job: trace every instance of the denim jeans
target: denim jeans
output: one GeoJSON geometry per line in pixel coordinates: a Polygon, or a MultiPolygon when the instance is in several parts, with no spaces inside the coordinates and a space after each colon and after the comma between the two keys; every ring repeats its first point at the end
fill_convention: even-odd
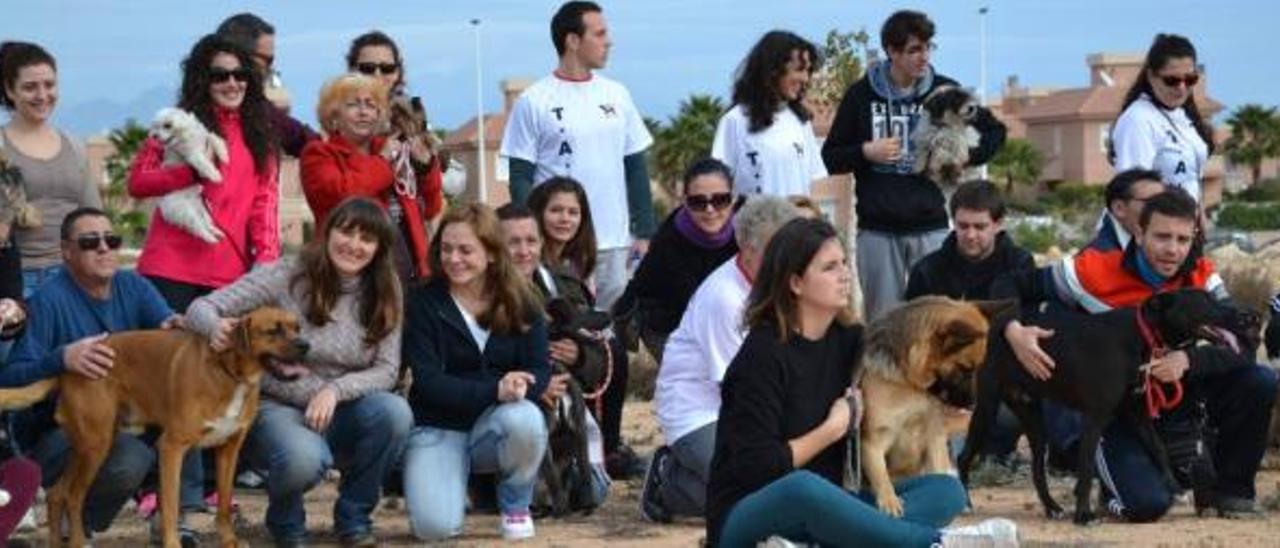
{"type": "Polygon", "coordinates": [[[684,435],[671,444],[671,458],[663,472],[661,498],[664,508],[673,515],[686,516],[701,516],[705,514],[707,485],[710,479],[710,468],[715,446],[717,422],[711,422],[684,435]]]}
{"type": "Polygon", "coordinates": [[[895,484],[895,491],[903,502],[904,515],[900,518],[891,517],[876,508],[874,495],[870,490],[852,493],[807,470],[793,471],[742,499],[729,511],[720,534],[719,546],[728,548],[751,547],[773,535],[779,535],[792,541],[828,546],[902,546],[927,547],[940,540],[940,530],[965,508],[967,498],[964,488],[953,475],[933,474],[906,479],[895,484]]]}
{"type": "Polygon", "coordinates": [[[339,496],[334,507],[335,531],[344,538],[372,532],[371,513],[379,500],[382,481],[389,467],[398,457],[412,423],[412,414],[406,400],[390,392],[379,392],[338,404],[328,429],[323,433],[317,433],[305,425],[303,409],[265,399],[261,402],[258,416],[249,435],[247,453],[258,468],[266,470],[269,501],[265,519],[268,530],[277,540],[301,540],[306,534],[303,495],[321,480],[325,471],[335,465],[341,473],[339,496]]]}
{"type": "Polygon", "coordinates": [[[22,272],[23,280],[23,299],[30,299],[31,295],[42,285],[62,268],[62,264],[58,264],[40,268],[24,268],[22,272]]]}
{"type": "Polygon", "coordinates": [[[469,432],[424,426],[415,428],[409,438],[405,452],[404,490],[412,533],[421,540],[441,540],[461,533],[466,507],[468,478],[471,473],[498,473],[497,497],[499,509],[503,514],[527,512],[532,499],[535,480],[547,446],[547,431],[541,411],[531,401],[523,400],[492,406],[479,417],[469,432]]]}
{"type": "MultiPolygon", "coordinates": [[[[88,532],[100,532],[106,530],[120,510],[140,486],[148,473],[156,463],[156,452],[142,440],[132,434],[118,433],[107,457],[97,474],[86,496],[83,511],[84,526],[88,532]]],[[[29,451],[29,456],[39,464],[42,474],[41,485],[47,488],[53,485],[61,476],[71,455],[70,442],[63,430],[56,429],[42,436],[29,451]]]]}

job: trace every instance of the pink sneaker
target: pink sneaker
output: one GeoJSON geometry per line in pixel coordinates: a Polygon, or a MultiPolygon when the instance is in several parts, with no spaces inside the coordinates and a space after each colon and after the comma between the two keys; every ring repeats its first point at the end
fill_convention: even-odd
{"type": "Polygon", "coordinates": [[[535,535],[535,529],[533,519],[527,510],[525,511],[502,515],[501,530],[504,540],[513,541],[533,538],[535,535]]]}
{"type": "Polygon", "coordinates": [[[139,517],[145,520],[149,518],[158,511],[158,497],[156,491],[148,491],[141,494],[137,499],[136,506],[139,517]]]}

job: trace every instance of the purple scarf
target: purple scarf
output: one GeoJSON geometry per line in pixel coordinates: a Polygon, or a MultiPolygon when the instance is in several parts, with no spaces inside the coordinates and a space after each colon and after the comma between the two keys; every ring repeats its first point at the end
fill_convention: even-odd
{"type": "Polygon", "coordinates": [[[718,249],[727,245],[734,236],[733,227],[733,214],[731,213],[727,222],[716,234],[708,235],[702,229],[698,227],[687,207],[682,206],[675,215],[675,226],[678,232],[693,244],[705,249],[718,249]]]}

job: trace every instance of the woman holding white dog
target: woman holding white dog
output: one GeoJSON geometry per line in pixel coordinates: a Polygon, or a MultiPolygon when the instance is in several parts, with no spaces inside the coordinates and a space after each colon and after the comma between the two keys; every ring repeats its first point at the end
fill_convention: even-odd
{"type": "Polygon", "coordinates": [[[383,477],[398,456],[411,425],[413,415],[404,399],[392,393],[400,363],[402,297],[390,250],[395,237],[387,215],[378,204],[364,198],[351,198],[331,211],[318,234],[296,259],[291,257],[254,270],[238,281],[192,303],[186,317],[186,327],[210,338],[215,349],[225,348],[236,327],[236,318],[261,306],[278,306],[299,316],[302,338],[311,344],[304,363],[288,365],[301,376],[291,382],[268,375],[262,379],[262,400],[244,449],[246,458],[267,473],[266,488],[269,498],[265,522],[277,546],[300,546],[306,540],[304,494],[322,480],[327,469],[334,467],[342,473],[334,509],[334,528],[343,546],[376,546],[371,515],[379,500],[383,477]]]}
{"type": "Polygon", "coordinates": [[[966,507],[965,489],[954,476],[943,474],[925,475],[901,481],[894,487],[904,502],[904,515],[899,519],[877,510],[872,493],[845,491],[842,487],[850,424],[860,421],[858,394],[849,388],[862,346],[863,328],[855,323],[848,304],[852,278],[844,249],[833,227],[824,221],[801,218],[786,223],[770,240],[749,297],[744,320],[750,331],[725,375],[707,498],[707,546],[754,546],[773,537],[822,546],[888,546],[1017,545],[1016,526],[1007,520],[991,520],[978,525],[939,530],[966,507]]]}
{"type": "Polygon", "coordinates": [[[157,197],[196,185],[216,229],[223,233],[220,240],[210,244],[159,215],[153,215],[136,269],[150,279],[175,311],[184,312],[192,300],[232,282],[256,265],[273,262],[280,254],[277,171],[278,148],[270,124],[272,106],[263,94],[259,73],[253,69],[251,54],[220,36],[208,35],[199,40],[182,64],[183,78],[177,107],[193,115],[208,131],[221,137],[227,145],[228,159],[218,166],[222,181],[215,183],[201,177],[189,164],[164,165],[166,146],[181,147],[181,142],[165,143],[153,136],[147,140],[133,161],[128,183],[129,194],[137,199],[157,197]]]}
{"type": "Polygon", "coordinates": [[[738,70],[732,96],[734,105],[720,119],[710,155],[728,164],[734,174],[733,186],[738,194],[809,195],[812,182],[828,176],[811,124],[812,113],[802,104],[810,77],[821,65],[820,53],[813,44],[791,32],[776,30],[764,35],[752,49],[738,70]]]}
{"type": "Polygon", "coordinates": [[[537,473],[546,449],[548,433],[538,401],[548,383],[548,333],[541,306],[530,281],[518,272],[509,255],[496,213],[481,203],[452,208],[445,214],[431,252],[433,279],[411,290],[407,302],[402,359],[412,369],[414,378],[409,399],[416,421],[404,453],[404,490],[412,533],[421,540],[440,541],[462,533],[467,500],[467,482],[471,473],[496,473],[501,535],[508,540],[531,538],[536,533],[530,511],[537,473]]]}
{"type": "Polygon", "coordinates": [[[41,215],[40,222],[15,222],[0,240],[16,244],[21,255],[24,296],[30,296],[62,263],[59,228],[66,214],[80,207],[102,207],[98,186],[90,180],[84,148],[69,135],[54,127],[51,122],[59,95],[57,67],[54,57],[36,43],[16,42],[0,42],[0,79],[3,85],[0,103],[10,114],[10,121],[0,128],[0,156],[21,174],[29,202],[41,215]]]}
{"type": "Polygon", "coordinates": [[[1200,79],[1196,49],[1186,37],[1170,34],[1158,34],[1149,49],[1142,70],[1126,95],[1122,111],[1115,123],[1111,138],[1112,161],[1117,172],[1133,169],[1157,170],[1165,184],[1184,188],[1199,204],[1202,194],[1201,179],[1207,160],[1213,149],[1212,129],[1199,110],[1194,91],[1200,79]]]}
{"type": "MultiPolygon", "coordinates": [[[[384,83],[375,78],[359,74],[346,74],[330,80],[322,89],[317,107],[317,117],[327,133],[325,140],[312,141],[304,148],[301,159],[301,180],[304,193],[318,224],[323,222],[331,208],[348,196],[363,196],[376,200],[392,215],[393,223],[398,229],[393,255],[402,280],[407,282],[424,278],[428,272],[429,235],[424,222],[442,209],[442,200],[419,200],[414,193],[401,192],[403,186],[392,159],[398,154],[396,142],[379,133],[389,117],[389,101],[384,83]]],[[[416,189],[430,195],[431,182],[429,172],[425,170],[414,176],[416,189]]],[[[439,187],[436,183],[434,194],[439,196],[439,187]]]]}

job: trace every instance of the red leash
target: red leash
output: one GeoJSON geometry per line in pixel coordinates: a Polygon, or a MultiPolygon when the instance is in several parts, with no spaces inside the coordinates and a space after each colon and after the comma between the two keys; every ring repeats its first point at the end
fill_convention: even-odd
{"type": "MultiPolygon", "coordinates": [[[[1181,401],[1183,397],[1183,386],[1179,379],[1171,383],[1163,383],[1154,377],[1148,368],[1144,375],[1144,390],[1147,412],[1152,419],[1157,418],[1161,411],[1169,411],[1175,408],[1181,401]],[[1163,384],[1172,384],[1173,390],[1171,395],[1164,389],[1163,384]]],[[[1150,326],[1143,315],[1141,306],[1138,306],[1136,315],[1139,330],[1147,346],[1151,348],[1151,360],[1156,360],[1161,358],[1165,355],[1166,347],[1160,337],[1150,326]]]]}
{"type": "Polygon", "coordinates": [[[611,383],[613,374],[613,355],[611,347],[608,340],[608,335],[604,333],[591,333],[592,337],[601,342],[605,348],[606,366],[606,375],[600,386],[594,391],[590,393],[584,393],[583,400],[594,400],[595,416],[601,420],[603,416],[603,395],[611,383]]]}

